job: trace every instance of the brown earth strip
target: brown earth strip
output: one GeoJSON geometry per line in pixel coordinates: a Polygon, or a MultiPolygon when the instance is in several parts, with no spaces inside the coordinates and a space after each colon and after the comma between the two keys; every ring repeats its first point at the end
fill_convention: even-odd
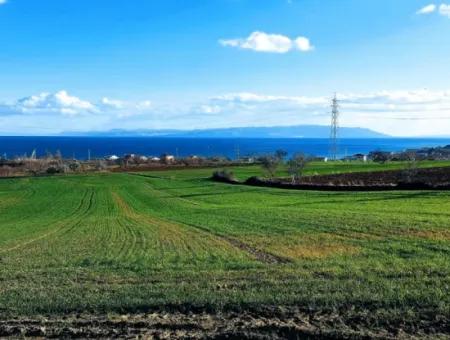
{"type": "Polygon", "coordinates": [[[169,313],[159,312],[157,313],[107,316],[91,315],[68,315],[56,318],[50,317],[42,317],[35,319],[14,319],[0,321],[0,337],[68,338],[132,338],[183,339],[355,339],[398,339],[445,338],[448,330],[444,327],[444,323],[427,322],[410,328],[405,325],[380,325],[367,323],[365,319],[357,316],[349,317],[332,312],[327,313],[297,312],[281,315],[274,313],[230,312],[213,314],[207,313],[169,313]]]}
{"type": "Polygon", "coordinates": [[[410,174],[405,170],[391,170],[367,172],[355,172],[335,174],[308,176],[302,177],[300,181],[295,183],[289,178],[274,178],[270,179],[257,177],[251,177],[243,182],[228,178],[223,175],[213,175],[211,179],[218,182],[222,182],[235,185],[244,185],[260,187],[267,187],[285,189],[327,191],[377,191],[408,190],[418,191],[419,190],[450,190],[450,167],[437,167],[433,168],[425,168],[417,169],[414,174],[410,174]]]}
{"type": "Polygon", "coordinates": [[[248,253],[252,254],[255,258],[261,262],[271,264],[279,264],[292,262],[289,259],[279,256],[273,254],[253,247],[237,239],[231,237],[220,235],[215,235],[227,241],[235,247],[245,251],[248,253]]]}
{"type": "Polygon", "coordinates": [[[293,262],[290,259],[273,254],[257,248],[253,247],[246,243],[235,238],[215,233],[208,229],[197,225],[191,224],[186,224],[189,226],[195,228],[204,232],[210,233],[216,237],[226,241],[235,247],[248,253],[255,257],[259,261],[264,263],[273,264],[280,264],[293,262]]]}

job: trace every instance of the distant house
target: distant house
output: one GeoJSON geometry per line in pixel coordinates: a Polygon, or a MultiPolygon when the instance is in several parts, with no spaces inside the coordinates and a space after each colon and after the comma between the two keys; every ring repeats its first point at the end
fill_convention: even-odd
{"type": "Polygon", "coordinates": [[[126,154],[124,157],[125,160],[130,160],[135,158],[137,156],[134,154],[126,154]]]}
{"type": "Polygon", "coordinates": [[[163,161],[165,163],[173,163],[175,160],[175,156],[169,154],[165,154],[161,156],[161,161],[163,161]]]}
{"type": "Polygon", "coordinates": [[[367,162],[367,155],[366,155],[359,153],[354,155],[346,157],[345,160],[352,161],[360,161],[367,162]]]}
{"type": "Polygon", "coordinates": [[[161,158],[157,157],[152,157],[149,159],[153,162],[160,162],[161,160],[161,158]]]}
{"type": "Polygon", "coordinates": [[[328,158],[327,157],[315,156],[312,156],[308,157],[309,162],[310,161],[319,162],[327,162],[328,160],[328,158]]]}
{"type": "Polygon", "coordinates": [[[243,163],[247,163],[250,164],[255,163],[255,158],[253,157],[242,157],[239,161],[243,163]]]}

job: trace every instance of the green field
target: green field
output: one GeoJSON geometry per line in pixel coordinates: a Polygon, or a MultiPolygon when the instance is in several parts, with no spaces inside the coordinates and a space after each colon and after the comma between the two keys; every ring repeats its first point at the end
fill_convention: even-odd
{"type": "MultiPolygon", "coordinates": [[[[4,318],[80,312],[101,313],[130,313],[165,309],[202,308],[209,311],[258,309],[267,306],[301,307],[306,310],[354,312],[382,325],[395,322],[414,324],[421,320],[450,320],[450,192],[429,191],[346,193],[299,191],[227,185],[210,181],[211,169],[200,169],[126,174],[103,174],[0,180],[0,316],[4,318]]],[[[312,164],[307,173],[372,170],[382,166],[361,164],[330,166],[312,164]]],[[[234,169],[239,178],[260,173],[254,166],[234,169]]]]}

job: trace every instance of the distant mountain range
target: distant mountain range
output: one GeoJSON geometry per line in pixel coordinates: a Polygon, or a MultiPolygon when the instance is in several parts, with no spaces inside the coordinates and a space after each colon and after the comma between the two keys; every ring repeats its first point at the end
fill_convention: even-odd
{"type": "MultiPolygon", "coordinates": [[[[114,137],[167,137],[190,138],[328,138],[330,134],[330,127],[319,125],[300,125],[296,126],[250,127],[227,128],[188,130],[162,130],[142,129],[132,130],[116,129],[105,131],[77,132],[65,132],[61,135],[68,136],[114,137]]],[[[339,133],[341,138],[385,138],[390,136],[365,128],[340,127],[339,133]]]]}

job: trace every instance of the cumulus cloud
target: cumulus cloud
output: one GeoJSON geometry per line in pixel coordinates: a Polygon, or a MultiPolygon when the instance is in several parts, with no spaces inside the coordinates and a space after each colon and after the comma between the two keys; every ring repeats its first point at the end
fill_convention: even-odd
{"type": "Polygon", "coordinates": [[[125,103],[124,102],[120,100],[112,99],[105,97],[101,99],[101,104],[104,108],[108,108],[118,110],[122,109],[125,107],[125,103]]]}
{"type": "Polygon", "coordinates": [[[77,115],[85,113],[94,113],[99,110],[91,103],[74,96],[69,95],[66,90],[62,90],[55,93],[42,93],[38,95],[34,95],[17,100],[10,108],[11,111],[15,111],[27,114],[36,113],[59,113],[65,115],[77,115]]]}
{"type": "Polygon", "coordinates": [[[222,46],[233,47],[252,50],[257,52],[276,53],[286,53],[293,50],[298,50],[302,52],[307,52],[314,49],[308,38],[304,37],[299,37],[292,39],[286,36],[279,34],[270,34],[259,31],[255,31],[246,38],[226,39],[219,40],[219,42],[222,46]]]}
{"type": "Polygon", "coordinates": [[[295,45],[297,49],[303,52],[305,52],[313,50],[315,48],[311,45],[310,40],[304,37],[299,37],[295,39],[295,45]]]}
{"type": "MultiPolygon", "coordinates": [[[[415,91],[382,91],[370,93],[354,94],[351,93],[339,95],[339,100],[343,109],[347,112],[366,114],[378,114],[378,116],[388,119],[393,117],[397,114],[410,113],[412,118],[419,118],[428,119],[430,117],[430,112],[444,112],[447,119],[450,119],[450,91],[440,91],[419,90],[415,91]]],[[[302,109],[306,109],[306,112],[323,112],[326,116],[329,110],[330,98],[326,96],[311,97],[305,96],[281,96],[263,95],[251,93],[231,93],[211,98],[211,102],[218,106],[230,106],[251,108],[262,113],[261,107],[265,105],[269,108],[273,108],[274,113],[282,107],[286,108],[290,108],[300,113],[302,109]]]]}
{"type": "MultiPolygon", "coordinates": [[[[268,94],[249,92],[225,93],[191,104],[162,103],[154,104],[150,101],[134,102],[113,99],[105,97],[93,103],[70,95],[63,90],[53,94],[45,93],[24,98],[12,103],[0,104],[0,115],[13,115],[6,118],[2,129],[15,129],[22,124],[34,123],[38,129],[42,124],[43,117],[52,114],[52,119],[48,119],[46,124],[54,123],[55,128],[70,130],[76,129],[81,130],[119,128],[135,129],[140,128],[175,128],[179,129],[251,126],[264,126],[314,124],[328,125],[330,121],[330,105],[331,95],[319,96],[296,96],[268,94]]],[[[450,130],[450,91],[414,90],[416,91],[382,91],[366,93],[339,93],[338,97],[341,109],[341,126],[365,127],[394,135],[448,135],[450,130]]]]}
{"type": "Polygon", "coordinates": [[[115,113],[117,117],[122,118],[126,118],[141,115],[145,113],[152,108],[152,103],[148,100],[136,103],[132,102],[125,101],[104,97],[99,105],[102,112],[109,113],[115,113]]]}
{"type": "Polygon", "coordinates": [[[418,10],[416,13],[420,15],[424,15],[431,14],[437,12],[441,15],[450,18],[450,4],[446,4],[444,3],[438,6],[435,4],[430,4],[418,10]]]}
{"type": "Polygon", "coordinates": [[[430,4],[426,6],[425,6],[417,11],[416,13],[420,15],[429,14],[430,14],[436,11],[437,7],[435,4],[430,4]]]}
{"type": "MultiPolygon", "coordinates": [[[[450,132],[450,91],[440,91],[419,90],[415,91],[383,91],[368,93],[348,93],[338,95],[342,112],[341,121],[344,126],[356,126],[370,128],[394,135],[405,135],[444,134],[450,132]],[[429,124],[438,120],[440,124],[429,124]]],[[[225,94],[211,98],[207,104],[215,108],[214,113],[207,114],[213,122],[225,126],[238,122],[240,126],[249,125],[253,126],[262,125],[329,124],[330,116],[330,96],[291,96],[269,95],[245,92],[225,94]]]]}
{"type": "Polygon", "coordinates": [[[444,16],[448,16],[446,17],[450,18],[450,4],[441,4],[439,8],[439,13],[444,16]]]}
{"type": "Polygon", "coordinates": [[[53,93],[44,92],[36,95],[28,96],[17,100],[11,103],[0,103],[0,116],[23,115],[33,115],[37,116],[52,115],[58,115],[75,117],[76,116],[85,116],[95,114],[100,114],[121,117],[126,117],[143,114],[152,108],[152,103],[148,100],[136,103],[105,97],[100,100],[93,103],[75,96],[71,95],[64,90],[53,93]]]}

